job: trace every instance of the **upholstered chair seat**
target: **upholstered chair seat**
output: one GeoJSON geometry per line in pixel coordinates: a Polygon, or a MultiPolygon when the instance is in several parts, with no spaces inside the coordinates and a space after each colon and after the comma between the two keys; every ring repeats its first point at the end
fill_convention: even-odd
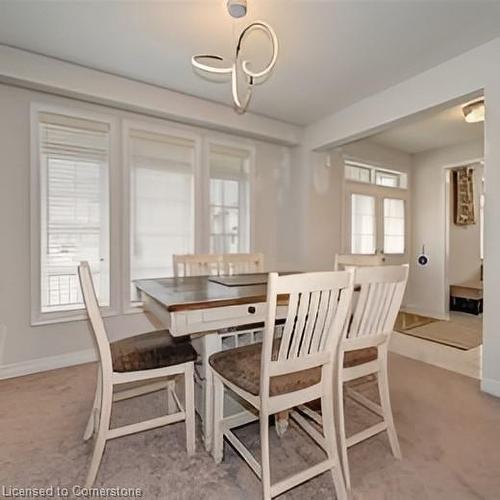
{"type": "Polygon", "coordinates": [[[370,347],[366,348],[360,349],[344,352],[344,368],[348,368],[364,364],[377,359],[378,355],[378,351],[376,347],[370,347]]]}
{"type": "Polygon", "coordinates": [[[129,372],[153,369],[167,367],[193,361],[195,361],[197,356],[196,352],[192,346],[188,341],[174,339],[167,330],[162,330],[131,337],[110,343],[113,370],[117,372],[129,372]]]}
{"type": "MultiPolygon", "coordinates": [[[[255,396],[259,395],[262,343],[257,343],[250,345],[231,349],[213,354],[209,360],[211,367],[226,380],[255,396]]],[[[320,382],[321,378],[321,367],[311,368],[281,376],[272,377],[270,384],[270,395],[274,396],[304,389],[320,382]]],[[[344,366],[350,367],[377,359],[377,348],[369,348],[347,352],[344,361],[344,366]]],[[[273,350],[276,355],[279,344],[275,342],[273,350]]]]}

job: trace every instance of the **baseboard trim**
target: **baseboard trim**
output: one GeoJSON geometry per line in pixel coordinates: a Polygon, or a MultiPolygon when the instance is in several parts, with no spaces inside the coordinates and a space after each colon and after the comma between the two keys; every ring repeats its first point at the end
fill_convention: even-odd
{"type": "Polygon", "coordinates": [[[484,392],[489,394],[500,398],[500,381],[495,380],[491,379],[483,379],[481,382],[481,390],[484,392]]]}
{"type": "Polygon", "coordinates": [[[70,353],[24,361],[17,363],[0,365],[0,380],[12,378],[71,366],[92,362],[97,360],[97,352],[93,349],[88,349],[70,353]]]}

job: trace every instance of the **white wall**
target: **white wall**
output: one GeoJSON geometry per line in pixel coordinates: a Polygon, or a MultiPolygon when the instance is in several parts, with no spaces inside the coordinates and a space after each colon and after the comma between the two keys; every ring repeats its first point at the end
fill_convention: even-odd
{"type": "Polygon", "coordinates": [[[448,289],[446,281],[446,261],[447,243],[445,218],[446,214],[446,167],[472,162],[483,157],[483,144],[480,140],[415,154],[412,159],[412,250],[410,258],[410,275],[405,304],[407,308],[423,314],[433,315],[437,317],[446,317],[448,309],[448,289]],[[416,260],[422,249],[423,244],[430,260],[428,265],[424,267],[417,265],[416,260]]]}
{"type": "Polygon", "coordinates": [[[345,251],[342,244],[342,225],[344,210],[344,157],[353,159],[389,169],[408,173],[411,183],[411,159],[410,155],[395,149],[379,145],[367,139],[347,144],[341,147],[319,153],[304,152],[302,160],[306,166],[305,175],[296,177],[295,181],[301,184],[302,196],[306,196],[302,217],[307,217],[304,221],[307,236],[302,240],[306,245],[302,250],[301,260],[308,270],[327,270],[332,268],[335,254],[345,251]],[[330,156],[328,167],[327,156],[330,156]]]}
{"type": "MultiPolygon", "coordinates": [[[[487,111],[485,126],[485,171],[486,193],[485,216],[485,273],[484,286],[485,308],[483,320],[483,370],[482,389],[500,397],[500,317],[497,312],[500,308],[500,233],[497,228],[500,215],[500,196],[494,196],[500,184],[500,141],[500,67],[497,63],[500,59],[500,37],[485,44],[357,103],[329,116],[307,128],[304,139],[303,148],[308,151],[318,148],[334,147],[371,134],[413,114],[424,112],[432,107],[453,102],[484,89],[487,111]]],[[[435,187],[429,181],[428,186],[434,191],[435,187]]],[[[438,201],[435,209],[441,209],[438,201]]]]}
{"type": "Polygon", "coordinates": [[[401,172],[405,172],[411,175],[411,165],[412,167],[411,155],[400,150],[381,145],[374,142],[368,138],[349,143],[341,147],[341,151],[348,157],[362,162],[366,162],[373,165],[401,172]]]}
{"type": "MultiPolygon", "coordinates": [[[[85,321],[61,323],[34,327],[30,326],[30,105],[33,100],[38,102],[53,103],[100,111],[119,117],[138,118],[135,114],[0,84],[0,149],[1,153],[0,184],[0,377],[87,361],[94,356],[93,344],[88,325],[85,321]]],[[[254,248],[266,255],[268,267],[276,269],[281,248],[282,218],[288,215],[289,195],[292,156],[290,147],[261,141],[237,138],[255,146],[256,156],[254,220],[255,229],[254,248]]],[[[107,318],[106,323],[112,338],[118,338],[145,331],[152,328],[143,314],[132,314],[107,318]]],[[[222,133],[173,123],[174,127],[188,128],[203,136],[208,134],[212,137],[229,138],[222,133]]],[[[138,116],[142,121],[158,121],[154,118],[138,116]]]]}

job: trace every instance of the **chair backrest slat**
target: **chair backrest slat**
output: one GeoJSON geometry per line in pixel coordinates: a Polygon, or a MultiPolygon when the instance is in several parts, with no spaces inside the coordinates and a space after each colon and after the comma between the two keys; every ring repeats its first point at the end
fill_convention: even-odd
{"type": "MultiPolygon", "coordinates": [[[[330,301],[331,293],[323,292],[319,294],[319,299],[318,310],[315,327],[321,330],[324,330],[330,305],[330,301]]],[[[321,337],[319,335],[311,336],[309,352],[317,352],[319,349],[321,341],[321,337]]]]}
{"type": "Polygon", "coordinates": [[[353,273],[346,271],[341,272],[308,273],[280,276],[276,273],[269,274],[267,299],[268,309],[264,331],[263,353],[261,360],[261,396],[265,395],[269,388],[270,373],[284,374],[302,369],[301,364],[308,367],[323,366],[328,362],[332,363],[349,313],[353,287],[353,273]],[[280,340],[275,338],[275,330],[277,299],[278,295],[288,295],[288,311],[280,340]],[[273,358],[273,343],[279,341],[278,355],[273,358]]]}
{"type": "Polygon", "coordinates": [[[306,293],[301,293],[300,295],[299,306],[296,313],[296,318],[294,331],[291,337],[290,348],[289,346],[287,359],[292,359],[297,358],[299,351],[300,344],[301,344],[308,317],[308,313],[310,301],[310,294],[306,293]]]}
{"type": "Polygon", "coordinates": [[[109,341],[101,314],[94,286],[90,267],[87,261],[82,261],[78,267],[78,271],[82,293],[87,312],[98,348],[101,365],[103,370],[112,371],[112,362],[109,341]]]}
{"type": "Polygon", "coordinates": [[[278,355],[278,359],[286,359],[288,356],[288,352],[293,332],[295,328],[296,315],[297,311],[297,307],[299,303],[299,293],[291,293],[289,296],[288,303],[287,316],[283,330],[278,355]]]}
{"type": "Polygon", "coordinates": [[[359,288],[359,295],[354,310],[352,321],[349,329],[346,333],[347,338],[351,339],[372,336],[388,335],[392,332],[397,315],[400,308],[408,276],[408,266],[376,266],[355,268],[355,286],[359,288]]]}
{"type": "Polygon", "coordinates": [[[315,332],[319,331],[316,325],[317,323],[317,316],[319,308],[319,303],[321,295],[321,291],[314,291],[310,293],[309,302],[309,309],[307,315],[307,319],[302,340],[298,354],[300,356],[306,355],[310,353],[311,343],[315,332]]]}
{"type": "Polygon", "coordinates": [[[221,275],[222,270],[222,257],[217,254],[186,254],[182,255],[173,255],[173,262],[174,276],[178,277],[221,275]]]}

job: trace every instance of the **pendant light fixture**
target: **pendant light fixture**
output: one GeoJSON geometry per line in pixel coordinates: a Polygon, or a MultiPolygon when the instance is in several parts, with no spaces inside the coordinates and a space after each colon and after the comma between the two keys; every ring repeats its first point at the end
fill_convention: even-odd
{"type": "MultiPolygon", "coordinates": [[[[242,30],[236,45],[234,59],[230,64],[226,64],[222,56],[201,54],[193,56],[191,61],[194,68],[212,75],[226,75],[230,78],[234,108],[240,115],[247,110],[252,96],[252,87],[262,83],[267,79],[275,65],[278,55],[278,41],[275,33],[271,26],[262,21],[255,21],[242,30]],[[268,37],[272,50],[271,57],[265,67],[259,71],[252,71],[250,61],[241,59],[241,50],[244,42],[253,31],[261,31],[268,37]]],[[[234,18],[239,18],[245,16],[247,9],[247,0],[228,0],[227,7],[229,14],[234,18]]]]}

